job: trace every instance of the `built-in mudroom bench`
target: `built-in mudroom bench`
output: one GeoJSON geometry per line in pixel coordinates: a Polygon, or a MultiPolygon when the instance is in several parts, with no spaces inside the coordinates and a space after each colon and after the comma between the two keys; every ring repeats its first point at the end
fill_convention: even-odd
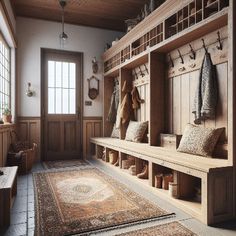
{"type": "MultiPolygon", "coordinates": [[[[95,158],[105,165],[109,165],[123,173],[121,168],[137,179],[144,180],[157,195],[170,202],[206,224],[212,224],[234,218],[235,214],[235,168],[236,158],[234,147],[234,124],[233,115],[235,108],[233,102],[232,40],[232,5],[233,1],[217,0],[212,1],[204,0],[167,0],[158,8],[137,25],[103,54],[104,66],[104,93],[103,136],[91,138],[91,157],[95,158]],[[201,75],[207,55],[210,55],[212,68],[214,68],[216,86],[214,114],[209,117],[196,119],[197,113],[193,108],[196,104],[197,92],[199,87],[201,75]],[[213,148],[209,156],[199,152],[198,146],[202,145],[205,133],[210,132],[219,132],[217,139],[208,143],[205,148],[213,148]],[[199,142],[190,143],[191,148],[197,152],[185,151],[187,136],[191,129],[201,130],[199,142]],[[132,139],[132,127],[138,125],[147,127],[141,139],[136,137],[132,139]]],[[[206,96],[212,96],[211,92],[206,96]]]]}

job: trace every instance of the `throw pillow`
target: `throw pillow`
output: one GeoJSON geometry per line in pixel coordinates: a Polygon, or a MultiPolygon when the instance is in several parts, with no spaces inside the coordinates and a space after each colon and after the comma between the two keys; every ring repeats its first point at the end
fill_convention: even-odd
{"type": "Polygon", "coordinates": [[[120,128],[116,128],[116,126],[114,123],[113,129],[111,135],[112,138],[120,138],[120,128]]]}
{"type": "Polygon", "coordinates": [[[191,154],[205,156],[205,157],[210,156],[211,156],[217,142],[223,130],[223,128],[216,129],[212,128],[205,128],[201,126],[191,125],[193,124],[188,124],[185,129],[177,151],[191,154]]]}
{"type": "Polygon", "coordinates": [[[138,142],[142,142],[145,132],[148,126],[148,122],[146,121],[144,122],[130,121],[127,129],[126,134],[125,140],[129,141],[138,142]]]}

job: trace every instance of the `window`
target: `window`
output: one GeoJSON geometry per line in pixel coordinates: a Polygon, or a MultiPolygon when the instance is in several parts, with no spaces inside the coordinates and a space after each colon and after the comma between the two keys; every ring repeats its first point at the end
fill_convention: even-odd
{"type": "Polygon", "coordinates": [[[74,63],[55,61],[48,61],[48,114],[76,114],[76,100],[75,96],[76,92],[76,64],[74,63]]]}
{"type": "MultiPolygon", "coordinates": [[[[11,87],[10,78],[10,49],[1,35],[0,36],[0,108],[5,107],[7,107],[6,106],[10,108],[10,85],[11,87]]],[[[2,109],[0,109],[0,117],[2,117],[2,109]]]]}

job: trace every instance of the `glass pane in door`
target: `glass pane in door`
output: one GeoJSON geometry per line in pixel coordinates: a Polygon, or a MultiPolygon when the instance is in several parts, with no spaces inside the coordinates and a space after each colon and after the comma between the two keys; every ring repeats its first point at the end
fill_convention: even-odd
{"type": "Polygon", "coordinates": [[[66,62],[53,61],[49,60],[48,63],[48,114],[75,114],[76,112],[76,63],[66,62]]]}

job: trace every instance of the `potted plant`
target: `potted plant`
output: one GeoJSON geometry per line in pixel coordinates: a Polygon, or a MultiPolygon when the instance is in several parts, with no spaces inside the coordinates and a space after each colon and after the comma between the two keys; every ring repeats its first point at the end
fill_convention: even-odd
{"type": "Polygon", "coordinates": [[[2,108],[2,119],[5,125],[5,123],[11,123],[12,121],[12,117],[10,108],[6,105],[2,108]]]}

